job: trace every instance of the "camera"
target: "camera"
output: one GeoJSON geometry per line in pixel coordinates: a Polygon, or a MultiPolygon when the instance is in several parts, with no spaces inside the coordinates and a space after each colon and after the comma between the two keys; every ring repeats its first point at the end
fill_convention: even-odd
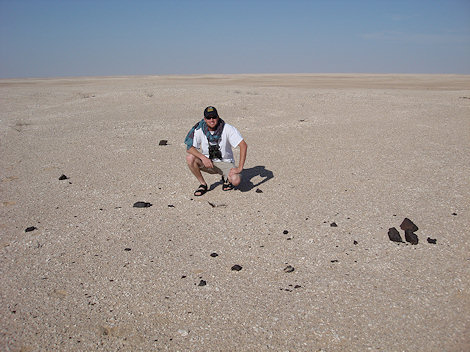
{"type": "Polygon", "coordinates": [[[209,145],[209,157],[211,160],[214,159],[222,159],[222,155],[219,146],[215,144],[216,145],[209,145]]]}

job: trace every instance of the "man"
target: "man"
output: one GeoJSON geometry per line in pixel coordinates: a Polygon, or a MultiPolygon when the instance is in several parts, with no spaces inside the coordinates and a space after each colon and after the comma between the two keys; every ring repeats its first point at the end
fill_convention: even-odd
{"type": "Polygon", "coordinates": [[[201,196],[209,190],[201,171],[211,174],[218,174],[222,175],[223,187],[224,192],[230,190],[239,185],[241,181],[240,173],[242,172],[246,158],[247,150],[247,145],[240,133],[236,128],[224,122],[219,116],[215,107],[209,106],[204,111],[204,118],[193,127],[186,136],[185,142],[187,149],[186,161],[191,171],[200,183],[199,187],[194,193],[195,196],[201,196]],[[240,147],[240,158],[238,166],[236,168],[232,149],[238,146],[240,147]]]}

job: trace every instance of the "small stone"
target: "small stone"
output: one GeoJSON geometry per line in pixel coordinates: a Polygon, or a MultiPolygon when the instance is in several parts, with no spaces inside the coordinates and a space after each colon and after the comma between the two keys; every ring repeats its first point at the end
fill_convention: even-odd
{"type": "Polygon", "coordinates": [[[215,258],[216,256],[217,258],[218,254],[214,252],[215,253],[211,253],[210,256],[215,258]]]}
{"type": "Polygon", "coordinates": [[[393,228],[389,228],[388,233],[389,238],[391,241],[398,242],[403,242],[403,241],[399,232],[398,231],[394,226],[393,228]]]}
{"type": "Polygon", "coordinates": [[[178,329],[178,333],[182,336],[184,337],[188,335],[188,332],[187,331],[182,329],[178,329]]]}
{"type": "Polygon", "coordinates": [[[151,207],[152,205],[151,203],[140,201],[139,201],[135,203],[134,202],[133,207],[140,208],[144,208],[151,207]]]}
{"type": "Polygon", "coordinates": [[[333,221],[330,225],[330,227],[337,227],[338,225],[334,222],[333,221]]]}
{"type": "Polygon", "coordinates": [[[413,245],[417,245],[418,243],[418,238],[416,234],[411,230],[407,229],[405,232],[405,240],[413,245]]]}
{"type": "Polygon", "coordinates": [[[159,143],[160,146],[164,146],[169,145],[167,143],[169,142],[166,140],[160,140],[159,143]]]}
{"type": "Polygon", "coordinates": [[[457,216],[457,213],[454,212],[450,215],[457,216]]]}
{"type": "Polygon", "coordinates": [[[242,270],[242,266],[241,266],[237,264],[235,266],[234,264],[231,268],[232,271],[238,271],[242,270]]]}
{"type": "Polygon", "coordinates": [[[25,230],[25,232],[29,232],[33,231],[37,229],[35,226],[30,226],[32,227],[27,227],[25,230]]]}
{"type": "Polygon", "coordinates": [[[300,288],[301,288],[301,285],[295,285],[294,287],[295,289],[300,288]]]}
{"type": "Polygon", "coordinates": [[[255,192],[258,193],[263,193],[263,191],[261,189],[257,188],[255,192]]]}
{"type": "Polygon", "coordinates": [[[169,204],[168,207],[170,208],[174,208],[175,206],[171,204],[169,204]]]}
{"type": "Polygon", "coordinates": [[[331,263],[336,263],[340,261],[338,260],[334,259],[336,260],[331,260],[331,263]]]}
{"type": "Polygon", "coordinates": [[[288,273],[293,272],[295,269],[293,266],[289,265],[287,266],[283,269],[286,273],[288,273]]]}
{"type": "Polygon", "coordinates": [[[353,243],[355,245],[357,245],[358,243],[355,239],[353,243]]]}
{"type": "Polygon", "coordinates": [[[284,234],[288,234],[289,231],[288,230],[284,230],[283,233],[284,234]]]}
{"type": "Polygon", "coordinates": [[[59,178],[59,180],[65,180],[70,178],[65,175],[63,173],[59,178]]]}
{"type": "Polygon", "coordinates": [[[405,218],[400,226],[401,229],[405,231],[407,230],[411,230],[411,232],[415,232],[418,231],[418,227],[410,220],[411,219],[405,218]]]}
{"type": "Polygon", "coordinates": [[[126,248],[123,250],[127,251],[131,251],[131,248],[126,248]]]}
{"type": "Polygon", "coordinates": [[[437,242],[437,240],[435,239],[433,239],[429,237],[428,236],[427,241],[428,243],[432,244],[436,244],[437,242]]]}
{"type": "Polygon", "coordinates": [[[204,280],[200,280],[199,284],[197,285],[199,286],[203,286],[207,285],[207,282],[204,280]]]}

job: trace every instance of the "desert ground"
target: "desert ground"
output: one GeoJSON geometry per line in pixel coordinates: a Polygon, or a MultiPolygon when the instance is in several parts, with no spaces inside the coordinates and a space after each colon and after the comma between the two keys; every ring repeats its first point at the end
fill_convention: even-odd
{"type": "Polygon", "coordinates": [[[470,75],[404,75],[300,74],[296,75],[218,75],[1,79],[0,89],[0,351],[470,351],[470,75]],[[209,104],[215,106],[224,120],[238,128],[249,147],[241,186],[224,193],[218,176],[206,175],[211,190],[200,198],[192,195],[199,183],[186,168],[184,138],[209,104]],[[417,226],[418,245],[407,242],[400,226],[406,217],[417,226]],[[388,233],[392,227],[398,231],[404,242],[390,241],[388,233]],[[134,207],[135,202],[147,202],[149,207],[134,207]]]}

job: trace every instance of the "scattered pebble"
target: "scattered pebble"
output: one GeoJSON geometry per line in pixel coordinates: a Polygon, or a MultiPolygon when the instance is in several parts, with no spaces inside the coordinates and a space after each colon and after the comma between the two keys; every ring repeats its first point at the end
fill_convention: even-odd
{"type": "Polygon", "coordinates": [[[160,140],[159,143],[160,146],[164,146],[168,145],[168,141],[166,140],[160,140]]]}
{"type": "Polygon", "coordinates": [[[283,233],[284,234],[288,234],[289,231],[288,230],[284,230],[283,233]]]}
{"type": "Polygon", "coordinates": [[[215,253],[211,253],[210,256],[215,258],[216,256],[217,258],[218,254],[214,252],[215,253]]]}
{"type": "Polygon", "coordinates": [[[355,239],[353,243],[355,245],[357,245],[358,243],[355,239]]]}
{"type": "Polygon", "coordinates": [[[331,263],[336,263],[340,261],[338,260],[334,259],[336,260],[331,260],[331,263]]]}
{"type": "Polygon", "coordinates": [[[405,240],[413,245],[417,245],[418,243],[418,238],[417,236],[412,230],[408,229],[405,232],[405,240]]]}
{"type": "Polygon", "coordinates": [[[174,208],[175,206],[171,204],[169,204],[168,207],[170,208],[174,208]]]}
{"type": "Polygon", "coordinates": [[[25,232],[30,232],[38,229],[34,226],[30,226],[32,227],[27,227],[25,230],[25,232]]]}
{"type": "Polygon", "coordinates": [[[287,266],[283,269],[286,273],[288,273],[293,272],[295,269],[293,266],[289,265],[287,266]]]}
{"type": "Polygon", "coordinates": [[[407,230],[411,230],[411,232],[415,232],[418,231],[418,227],[410,220],[411,219],[405,218],[400,226],[401,229],[405,231],[407,230]]]}
{"type": "Polygon", "coordinates": [[[197,285],[199,286],[203,286],[207,285],[207,282],[204,280],[200,280],[199,284],[197,285]]]}
{"type": "Polygon", "coordinates": [[[334,222],[333,221],[330,225],[330,227],[337,227],[338,225],[334,222]]]}
{"type": "Polygon", "coordinates": [[[457,216],[457,213],[454,212],[450,215],[457,216]]]}
{"type": "Polygon", "coordinates": [[[59,180],[65,180],[70,178],[65,175],[63,173],[59,178],[59,180]]]}
{"type": "Polygon", "coordinates": [[[433,239],[429,237],[428,236],[427,241],[428,243],[432,244],[436,244],[437,242],[437,240],[435,239],[433,239]]]}
{"type": "Polygon", "coordinates": [[[389,238],[391,241],[398,242],[403,242],[403,241],[399,232],[398,231],[394,226],[393,228],[389,228],[388,233],[389,238]]]}
{"type": "Polygon", "coordinates": [[[144,208],[151,207],[152,205],[151,203],[140,201],[139,201],[135,203],[134,202],[133,207],[140,208],[144,208]]]}
{"type": "Polygon", "coordinates": [[[127,251],[131,251],[131,248],[126,248],[123,250],[127,251]]]}
{"type": "Polygon", "coordinates": [[[263,191],[261,189],[257,188],[255,192],[258,193],[263,193],[263,191]]]}
{"type": "Polygon", "coordinates": [[[237,265],[233,265],[231,268],[232,271],[238,271],[242,270],[242,266],[235,264],[237,265]]]}

